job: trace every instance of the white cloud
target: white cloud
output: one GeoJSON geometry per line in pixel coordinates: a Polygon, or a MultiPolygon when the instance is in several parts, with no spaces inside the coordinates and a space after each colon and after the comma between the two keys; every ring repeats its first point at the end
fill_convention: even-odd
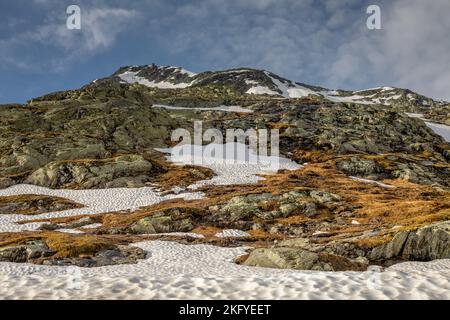
{"type": "Polygon", "coordinates": [[[157,18],[154,25],[159,43],[169,54],[178,55],[195,51],[196,60],[211,68],[250,66],[268,69],[299,81],[339,88],[358,89],[380,85],[390,85],[408,88],[433,97],[450,99],[450,37],[450,20],[447,16],[450,11],[450,0],[435,0],[431,1],[413,0],[378,1],[382,9],[383,31],[374,31],[366,29],[366,8],[372,1],[349,0],[303,1],[242,0],[236,1],[205,0],[174,6],[171,15],[162,20],[157,18]]]}
{"type": "Polygon", "coordinates": [[[382,7],[383,21],[383,30],[379,31],[360,30],[350,42],[340,47],[335,63],[331,67],[332,77],[329,82],[336,86],[343,83],[354,85],[360,83],[374,83],[397,86],[411,89],[438,98],[450,99],[450,40],[449,36],[450,28],[450,20],[448,16],[450,9],[450,2],[446,0],[423,1],[419,0],[398,0],[389,5],[382,7]]]}
{"type": "MultiPolygon", "coordinates": [[[[0,41],[0,65],[14,63],[19,66],[26,67],[36,63],[36,59],[27,55],[28,48],[35,48],[35,43],[55,51],[49,58],[53,69],[63,68],[67,63],[91,57],[114,47],[122,34],[128,32],[138,35],[142,52],[158,63],[186,64],[198,71],[243,66],[247,66],[267,69],[294,80],[336,88],[360,89],[381,85],[390,85],[408,88],[434,97],[450,99],[450,39],[450,19],[446,18],[450,10],[450,0],[425,1],[421,0],[257,0],[196,0],[180,2],[173,0],[143,0],[126,2],[119,0],[79,0],[80,3],[91,2],[92,9],[82,5],[82,31],[70,31],[65,28],[65,20],[50,20],[28,33],[19,33],[8,39],[0,41]],[[371,31],[366,28],[366,6],[377,2],[382,8],[383,31],[371,31]]],[[[60,0],[32,0],[51,9],[60,0]]],[[[132,53],[130,59],[142,59],[142,55],[132,53]]],[[[59,11],[48,16],[61,16],[59,11]]]]}
{"type": "MultiPolygon", "coordinates": [[[[26,57],[19,52],[29,47],[47,48],[52,48],[54,53],[51,57],[49,66],[55,70],[61,70],[66,68],[68,64],[80,59],[88,58],[95,54],[111,47],[115,42],[120,34],[126,30],[131,22],[138,17],[138,13],[134,10],[130,10],[119,8],[88,8],[82,7],[81,16],[82,26],[81,30],[70,30],[66,27],[64,11],[58,15],[58,19],[36,26],[33,30],[20,33],[11,38],[0,41],[1,47],[0,53],[10,58],[3,60],[3,64],[13,64],[18,67],[23,68],[27,68],[37,63],[33,58],[26,57]]],[[[35,0],[45,4],[46,0],[35,0]]]]}
{"type": "MultiPolygon", "coordinates": [[[[208,0],[182,5],[176,7],[171,17],[166,20],[155,19],[155,36],[163,47],[171,54],[180,54],[191,51],[198,52],[198,57],[204,64],[214,68],[221,68],[241,66],[250,66],[268,69],[286,75],[295,75],[299,80],[315,73],[322,63],[322,59],[330,49],[324,44],[333,40],[333,36],[323,23],[324,14],[313,0],[298,1],[294,0],[281,1],[265,0],[228,1],[208,0]]],[[[342,13],[334,20],[334,24],[342,23],[342,13]]]]}

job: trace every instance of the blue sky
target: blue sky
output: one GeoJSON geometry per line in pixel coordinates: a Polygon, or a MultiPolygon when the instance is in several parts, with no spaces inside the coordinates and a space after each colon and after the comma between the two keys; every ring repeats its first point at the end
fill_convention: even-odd
{"type": "Polygon", "coordinates": [[[2,18],[0,25],[0,103],[21,102],[49,92],[80,87],[94,79],[111,74],[121,66],[140,64],[176,65],[197,72],[238,67],[252,67],[266,69],[293,80],[332,88],[359,89],[388,85],[408,88],[435,98],[450,100],[450,20],[447,16],[450,11],[450,0],[384,0],[191,0],[180,1],[172,0],[5,0],[0,3],[2,18]],[[82,12],[82,30],[67,30],[65,9],[72,4],[80,5],[82,12]],[[366,26],[366,9],[371,4],[380,5],[382,12],[382,30],[369,30],[366,26]]]}

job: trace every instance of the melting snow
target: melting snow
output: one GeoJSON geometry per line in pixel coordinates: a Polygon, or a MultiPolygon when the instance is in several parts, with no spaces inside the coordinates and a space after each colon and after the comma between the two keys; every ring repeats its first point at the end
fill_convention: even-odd
{"type": "Polygon", "coordinates": [[[29,194],[54,196],[69,199],[77,203],[85,205],[85,207],[36,215],[32,217],[28,216],[13,214],[0,215],[0,232],[18,232],[26,230],[35,230],[43,223],[16,224],[19,220],[24,220],[76,216],[86,214],[93,214],[125,210],[135,210],[140,207],[155,204],[165,200],[176,198],[193,199],[198,199],[203,197],[203,193],[183,193],[175,195],[163,195],[152,188],[147,187],[139,188],[121,188],[103,189],[81,190],[71,190],[67,189],[61,190],[56,190],[30,185],[23,185],[12,186],[8,188],[0,190],[0,196],[5,196],[29,194]]]}
{"type": "Polygon", "coordinates": [[[286,158],[275,156],[256,155],[247,145],[236,143],[216,144],[212,143],[204,146],[187,144],[165,149],[155,149],[161,152],[169,153],[168,159],[175,163],[184,165],[191,164],[207,167],[213,170],[217,174],[212,179],[201,181],[189,187],[192,190],[204,185],[217,185],[246,184],[255,183],[263,179],[259,174],[268,173],[273,173],[280,169],[295,170],[302,167],[298,164],[286,158]]]}
{"type": "Polygon", "coordinates": [[[196,111],[194,110],[205,111],[222,111],[227,112],[248,113],[252,113],[253,111],[254,110],[243,108],[240,106],[227,106],[223,105],[218,107],[213,107],[209,108],[205,107],[182,107],[170,106],[166,105],[154,104],[153,107],[158,108],[162,108],[172,110],[191,110],[196,111]]]}
{"type": "Polygon", "coordinates": [[[439,124],[427,121],[427,119],[425,119],[423,114],[419,113],[406,113],[409,117],[416,118],[418,118],[425,121],[425,124],[434,132],[438,135],[440,135],[446,142],[450,142],[450,126],[441,124],[439,124]]]}
{"type": "Polygon", "coordinates": [[[157,82],[153,81],[150,81],[142,77],[136,75],[139,72],[127,71],[117,76],[126,83],[137,83],[150,87],[164,89],[177,89],[189,87],[192,83],[182,83],[174,84],[170,82],[164,81],[157,82]]]}
{"type": "Polygon", "coordinates": [[[265,94],[270,95],[279,95],[279,93],[268,88],[269,87],[263,86],[258,85],[256,86],[255,86],[246,91],[247,94],[252,94],[261,95],[265,94]]]}
{"type": "Polygon", "coordinates": [[[215,235],[217,237],[223,238],[238,237],[249,237],[250,235],[249,233],[236,229],[225,229],[215,235]]]}
{"type": "Polygon", "coordinates": [[[426,125],[437,134],[441,136],[446,142],[450,142],[450,126],[444,125],[442,124],[438,124],[430,122],[425,122],[426,125]]]}
{"type": "Polygon", "coordinates": [[[371,105],[369,104],[374,104],[377,102],[371,101],[365,101],[363,100],[368,98],[368,96],[355,95],[349,96],[339,96],[333,95],[328,91],[324,91],[320,93],[327,99],[333,102],[354,103],[362,104],[366,104],[371,105]]]}
{"type": "Polygon", "coordinates": [[[352,176],[350,176],[351,179],[357,181],[363,182],[364,183],[375,184],[381,187],[386,188],[395,188],[395,186],[385,184],[378,181],[361,178],[352,176]]]}
{"type": "Polygon", "coordinates": [[[135,264],[87,268],[6,263],[0,263],[0,298],[5,299],[243,299],[437,299],[450,299],[450,260],[441,260],[425,263],[404,263],[395,265],[382,272],[379,268],[364,272],[334,272],[304,271],[251,267],[235,264],[232,260],[246,253],[245,247],[226,248],[209,245],[185,245],[174,242],[162,241],[145,241],[134,245],[148,252],[148,257],[135,264]]]}

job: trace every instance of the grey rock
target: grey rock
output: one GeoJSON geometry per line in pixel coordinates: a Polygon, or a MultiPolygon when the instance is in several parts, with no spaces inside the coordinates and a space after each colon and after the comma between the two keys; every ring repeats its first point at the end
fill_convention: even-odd
{"type": "Polygon", "coordinates": [[[161,216],[157,217],[148,217],[141,219],[135,223],[129,228],[130,232],[138,234],[153,234],[158,233],[181,232],[186,232],[192,230],[194,227],[191,220],[188,218],[178,220],[174,220],[169,216],[161,216]]]}
{"type": "Polygon", "coordinates": [[[394,258],[399,258],[409,260],[429,261],[436,259],[446,259],[450,258],[450,221],[446,221],[442,222],[439,222],[420,228],[416,231],[412,232],[403,232],[396,234],[391,241],[373,249],[369,256],[369,260],[386,260],[394,258]]]}
{"type": "Polygon", "coordinates": [[[0,248],[0,261],[21,263],[30,262],[35,259],[43,257],[48,257],[54,253],[50,250],[49,250],[45,243],[39,240],[34,240],[32,241],[28,241],[24,244],[20,245],[8,246],[0,248]]]}
{"type": "Polygon", "coordinates": [[[408,260],[423,260],[446,259],[450,258],[450,221],[445,221],[426,226],[419,229],[415,232],[410,232],[403,248],[402,257],[408,260]]]}
{"type": "Polygon", "coordinates": [[[384,170],[374,162],[376,161],[361,159],[357,157],[353,157],[349,160],[344,160],[337,163],[337,169],[349,175],[356,176],[367,176],[377,174],[384,170]]]}
{"type": "Polygon", "coordinates": [[[201,219],[206,213],[205,211],[186,207],[177,207],[163,210],[156,212],[150,216],[138,220],[128,227],[127,231],[136,234],[153,234],[158,233],[181,232],[187,232],[193,229],[197,220],[201,219]]]}
{"type": "Polygon", "coordinates": [[[319,203],[322,204],[333,202],[337,202],[342,200],[343,199],[339,196],[335,194],[327,192],[314,190],[310,192],[311,199],[312,198],[319,203]]]}
{"type": "Polygon", "coordinates": [[[381,246],[374,248],[371,252],[369,256],[369,260],[386,260],[401,256],[404,248],[404,245],[409,235],[409,232],[402,232],[395,235],[393,239],[389,242],[381,246]]]}
{"type": "Polygon", "coordinates": [[[298,247],[294,248],[290,247],[275,247],[273,248],[261,248],[253,250],[248,257],[243,263],[244,265],[271,268],[326,271],[338,271],[355,270],[359,271],[366,270],[367,265],[360,262],[353,261],[347,258],[327,253],[310,251],[298,247]]]}
{"type": "Polygon", "coordinates": [[[52,162],[34,172],[27,178],[26,182],[32,184],[53,188],[63,188],[69,186],[81,186],[86,188],[143,186],[143,184],[152,174],[152,164],[139,155],[128,155],[126,156],[121,156],[105,161],[77,161],[73,162],[61,161],[52,162]],[[124,177],[128,179],[119,179],[124,177]]]}
{"type": "Polygon", "coordinates": [[[92,257],[84,258],[79,257],[58,259],[60,258],[52,259],[48,259],[43,262],[43,264],[48,265],[69,266],[90,267],[99,267],[111,265],[128,264],[133,264],[137,263],[139,259],[144,259],[147,257],[147,253],[140,248],[121,245],[119,245],[114,248],[105,250],[95,253],[92,257]]]}

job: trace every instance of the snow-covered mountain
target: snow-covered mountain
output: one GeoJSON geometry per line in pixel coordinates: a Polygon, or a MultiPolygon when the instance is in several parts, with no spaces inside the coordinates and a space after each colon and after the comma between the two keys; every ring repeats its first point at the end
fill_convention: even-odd
{"type": "Polygon", "coordinates": [[[118,77],[122,83],[138,83],[150,87],[154,87],[164,89],[170,89],[185,88],[192,85],[194,79],[196,74],[179,67],[170,67],[172,66],[159,67],[155,65],[150,65],[148,66],[137,66],[125,67],[118,70],[113,76],[118,77]]]}
{"type": "Polygon", "coordinates": [[[345,90],[334,90],[305,84],[286,79],[268,71],[248,68],[233,69],[221,71],[194,73],[180,67],[166,66],[158,66],[153,64],[151,65],[122,67],[110,77],[104,78],[125,83],[138,83],[149,87],[163,89],[180,89],[213,85],[229,86],[241,94],[256,95],[265,95],[275,98],[296,99],[294,98],[314,97],[334,102],[340,102],[364,104],[401,105],[427,106],[445,104],[409,90],[387,86],[355,91],[345,90]]]}

